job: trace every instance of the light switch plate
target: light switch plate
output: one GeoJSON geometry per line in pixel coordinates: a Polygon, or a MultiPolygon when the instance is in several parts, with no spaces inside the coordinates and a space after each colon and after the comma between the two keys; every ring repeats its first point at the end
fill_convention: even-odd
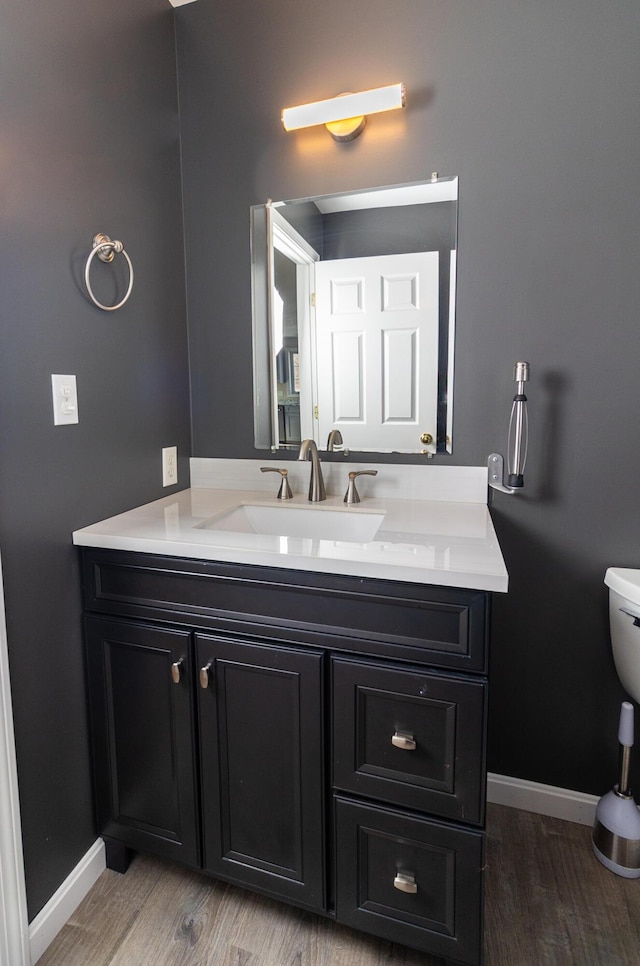
{"type": "Polygon", "coordinates": [[[54,425],[75,424],[79,423],[76,375],[51,374],[54,421],[54,425]]]}

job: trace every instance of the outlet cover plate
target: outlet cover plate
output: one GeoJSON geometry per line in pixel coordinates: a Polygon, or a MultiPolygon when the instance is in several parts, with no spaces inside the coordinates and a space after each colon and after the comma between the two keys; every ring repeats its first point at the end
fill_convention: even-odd
{"type": "Polygon", "coordinates": [[[163,486],[169,486],[177,484],[178,480],[177,446],[167,447],[162,449],[162,466],[163,486]]]}
{"type": "Polygon", "coordinates": [[[79,422],[76,375],[51,374],[54,421],[54,425],[76,424],[79,422]]]}

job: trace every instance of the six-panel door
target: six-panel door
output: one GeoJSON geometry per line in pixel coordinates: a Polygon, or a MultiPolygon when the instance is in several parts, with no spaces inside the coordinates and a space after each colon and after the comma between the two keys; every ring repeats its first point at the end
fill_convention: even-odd
{"type": "Polygon", "coordinates": [[[199,865],[199,848],[192,691],[191,636],[188,632],[125,621],[90,617],[86,621],[87,654],[98,828],[101,834],[132,849],[146,851],[193,866],[199,865]]]}
{"type": "Polygon", "coordinates": [[[322,655],[316,651],[248,643],[212,636],[196,635],[196,652],[200,678],[198,692],[205,869],[214,875],[317,909],[324,909],[324,867],[322,655]]]}

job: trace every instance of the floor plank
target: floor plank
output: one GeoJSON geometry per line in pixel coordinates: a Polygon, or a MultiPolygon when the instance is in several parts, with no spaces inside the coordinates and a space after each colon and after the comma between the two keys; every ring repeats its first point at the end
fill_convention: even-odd
{"type": "MultiPolygon", "coordinates": [[[[354,931],[329,920],[139,854],[124,877],[106,870],[42,958],[37,966],[443,966],[443,961],[354,931]]],[[[637,966],[640,962],[640,882],[615,876],[598,863],[591,851],[589,828],[505,807],[489,805],[487,827],[485,929],[485,966],[637,966]]]]}
{"type": "Polygon", "coordinates": [[[508,808],[490,806],[487,842],[487,890],[485,908],[486,966],[612,966],[636,966],[640,961],[640,882],[619,877],[605,869],[594,857],[591,846],[591,830],[586,827],[508,808]]]}

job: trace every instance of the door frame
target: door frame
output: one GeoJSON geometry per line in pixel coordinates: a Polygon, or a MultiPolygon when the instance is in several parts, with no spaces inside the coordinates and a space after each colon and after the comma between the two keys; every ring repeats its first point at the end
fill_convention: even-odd
{"type": "Polygon", "coordinates": [[[276,207],[268,206],[268,245],[270,270],[269,305],[271,348],[271,368],[273,409],[273,440],[278,443],[276,352],[273,342],[274,318],[273,298],[275,289],[273,282],[274,277],[273,258],[276,249],[296,265],[298,350],[300,365],[300,411],[301,439],[312,438],[319,444],[317,421],[314,417],[314,402],[317,398],[317,379],[315,359],[315,311],[314,306],[315,284],[315,265],[320,262],[320,256],[306,240],[278,211],[276,207]]]}
{"type": "Polygon", "coordinates": [[[6,627],[1,562],[0,563],[0,966],[30,966],[30,953],[18,789],[9,671],[6,627]]]}

